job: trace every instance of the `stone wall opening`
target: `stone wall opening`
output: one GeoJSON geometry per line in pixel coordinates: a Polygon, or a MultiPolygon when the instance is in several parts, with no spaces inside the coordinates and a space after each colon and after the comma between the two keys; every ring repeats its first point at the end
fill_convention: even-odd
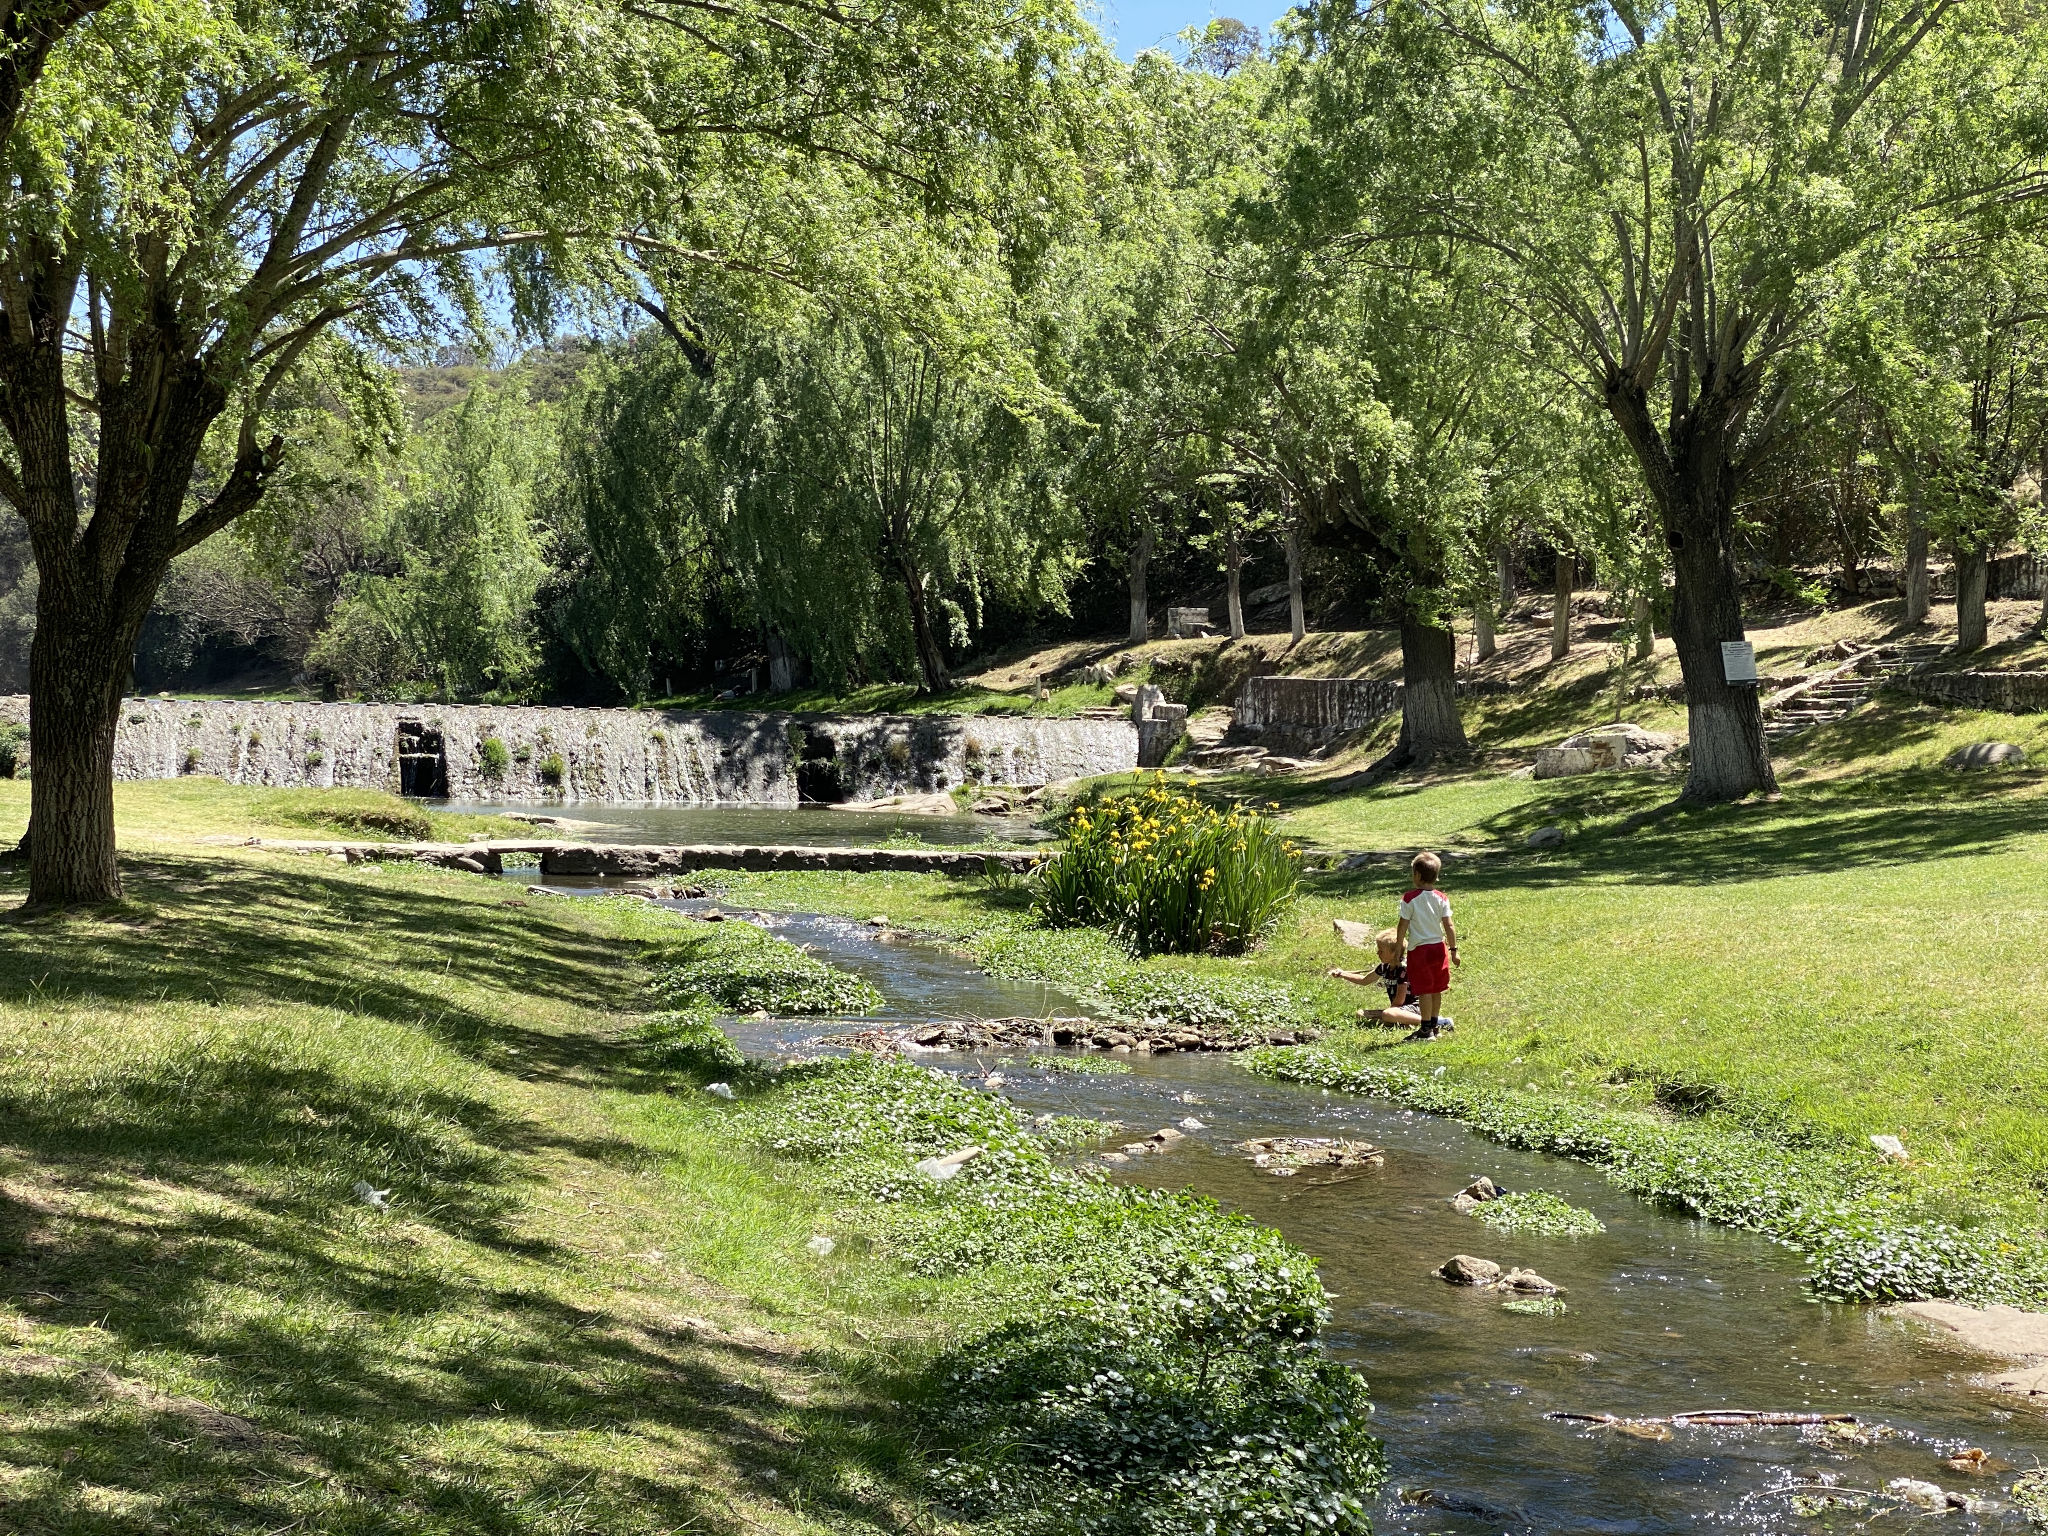
{"type": "Polygon", "coordinates": [[[449,793],[445,743],[441,732],[419,721],[401,720],[398,725],[397,748],[400,794],[412,798],[444,798],[449,793]]]}
{"type": "Polygon", "coordinates": [[[801,727],[802,740],[799,749],[796,774],[799,804],[834,804],[843,802],[848,797],[838,764],[836,744],[830,734],[814,727],[801,727]]]}

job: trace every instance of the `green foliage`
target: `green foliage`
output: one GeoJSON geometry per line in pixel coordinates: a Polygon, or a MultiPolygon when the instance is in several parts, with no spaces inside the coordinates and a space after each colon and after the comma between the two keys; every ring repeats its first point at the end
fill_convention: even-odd
{"type": "Polygon", "coordinates": [[[22,725],[10,721],[0,723],[0,778],[14,778],[17,774],[22,748],[28,740],[28,730],[22,725]]]}
{"type": "Polygon", "coordinates": [[[1598,1234],[1606,1229],[1592,1212],[1571,1205],[1556,1195],[1541,1190],[1514,1193],[1481,1203],[1471,1213],[1484,1224],[1499,1232],[1560,1237],[1598,1234]]]}
{"type": "Polygon", "coordinates": [[[1564,1314],[1568,1309],[1562,1298],[1554,1295],[1512,1296],[1501,1303],[1501,1310],[1522,1315],[1541,1316],[1554,1316],[1564,1314]]]}
{"type": "Polygon", "coordinates": [[[879,1242],[916,1270],[942,1276],[1004,1265],[1041,1277],[1054,1310],[963,1342],[927,1371],[920,1415],[941,1452],[931,1483],[946,1505],[1017,1536],[1163,1536],[1201,1529],[1263,1536],[1314,1529],[1364,1536],[1365,1501],[1383,1476],[1360,1380],[1315,1345],[1328,1306],[1311,1261],[1275,1235],[1196,1197],[1114,1186],[1095,1173],[1057,1168],[1006,1102],[898,1058],[857,1057],[785,1070],[778,1092],[748,1110],[764,1147],[811,1164],[832,1187],[874,1199],[867,1222],[879,1242]],[[912,1163],[974,1144],[987,1150],[943,1185],[918,1176],[912,1163]]]}
{"type": "Polygon", "coordinates": [[[534,518],[534,487],[542,472],[543,421],[517,392],[499,392],[480,384],[456,410],[447,413],[426,432],[385,540],[400,570],[394,575],[364,575],[349,587],[307,661],[310,674],[342,692],[373,697],[517,698],[528,688],[535,663],[531,632],[534,599],[547,570],[534,518]]]}
{"type": "Polygon", "coordinates": [[[707,1077],[730,1077],[745,1074],[748,1063],[736,1044],[725,1034],[708,1008],[700,1006],[657,1014],[637,1027],[631,1038],[639,1049],[640,1059],[655,1070],[684,1071],[707,1077]]]}
{"type": "Polygon", "coordinates": [[[1121,1014],[1130,1018],[1163,1017],[1171,1024],[1206,1030],[1254,1032],[1306,1027],[1309,1021],[1285,984],[1253,976],[1219,976],[1165,968],[1136,968],[1111,980],[1105,989],[1121,1014]]]}
{"type": "Polygon", "coordinates": [[[1063,1055],[1047,1054],[1033,1054],[1028,1059],[1030,1066],[1047,1072],[1104,1075],[1129,1075],[1133,1069],[1128,1062],[1111,1057],[1086,1054],[1063,1055]]]}
{"type": "Polygon", "coordinates": [[[1966,1228],[1921,1209],[1886,1182],[1884,1169],[1818,1148],[1794,1149],[1727,1128],[1659,1123],[1538,1094],[1470,1089],[1403,1068],[1347,1064],[1317,1049],[1290,1048],[1253,1052],[1244,1063],[1259,1074],[1351,1092],[1377,1095],[1461,1121],[1509,1145],[1598,1162],[1618,1185],[1637,1194],[1673,1201],[1697,1216],[1766,1234],[1806,1253],[1816,1292],[1839,1300],[1876,1301],[1947,1298],[2038,1307],[2048,1303],[2048,1257],[2023,1234],[2002,1232],[1990,1224],[1966,1228]]]}
{"type": "Polygon", "coordinates": [[[503,780],[510,768],[511,756],[504,742],[496,736],[487,736],[480,741],[478,749],[478,773],[484,780],[495,783],[503,780]]]}
{"type": "Polygon", "coordinates": [[[550,752],[536,764],[536,775],[542,784],[558,789],[563,783],[566,776],[566,764],[560,752],[550,752]]]}
{"type": "Polygon", "coordinates": [[[711,1006],[732,1014],[764,1011],[781,1016],[868,1012],[884,1002],[879,989],[863,978],[837,969],[798,948],[746,924],[733,923],[689,945],[657,970],[653,989],[665,999],[686,1008],[711,1006]]]}
{"type": "Polygon", "coordinates": [[[2048,1526],[2048,1467],[2037,1466],[2021,1473],[2011,1486],[2011,1495],[2015,1507],[2035,1526],[2048,1526]]]}
{"type": "Polygon", "coordinates": [[[1054,927],[1103,926],[1138,953],[1237,953],[1260,941],[1297,895],[1300,866],[1297,850],[1264,815],[1239,808],[1219,812],[1185,791],[1165,788],[1163,782],[1143,792],[1093,807],[1080,806],[1065,820],[1066,849],[1037,876],[1034,909],[1042,921],[1054,927]]]}

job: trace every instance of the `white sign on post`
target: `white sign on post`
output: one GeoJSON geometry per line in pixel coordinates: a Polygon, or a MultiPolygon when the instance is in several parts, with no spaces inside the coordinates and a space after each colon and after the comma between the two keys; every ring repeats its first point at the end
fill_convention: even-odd
{"type": "Polygon", "coordinates": [[[1732,685],[1742,684],[1755,685],[1758,681],[1753,643],[1746,641],[1722,641],[1720,645],[1725,681],[1732,685]]]}

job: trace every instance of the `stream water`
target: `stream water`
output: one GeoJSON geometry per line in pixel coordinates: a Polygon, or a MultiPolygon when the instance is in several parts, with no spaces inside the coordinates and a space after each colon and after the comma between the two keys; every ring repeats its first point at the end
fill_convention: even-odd
{"type": "MultiPolygon", "coordinates": [[[[1164,1154],[1135,1159],[1115,1176],[1162,1187],[1191,1187],[1276,1228],[1320,1259],[1323,1282],[1337,1297],[1326,1343],[1367,1378],[1393,1471],[1376,1523],[1381,1531],[1585,1533],[1895,1529],[1917,1518],[1944,1519],[1948,1530],[2007,1531],[2027,1524],[2000,1500],[2011,1474],[1970,1477],[1943,1464],[1960,1447],[1982,1447],[2002,1469],[2025,1469],[2048,1458],[2048,1414],[1970,1384],[1982,1365],[1939,1349],[1873,1309],[1813,1301],[1796,1256],[1756,1236],[1677,1216],[1613,1188],[1593,1167],[1507,1150],[1443,1119],[1253,1077],[1225,1057],[1176,1054],[1130,1058],[1128,1075],[1043,1071],[1020,1059],[931,1054],[921,1060],[978,1079],[999,1068],[999,1092],[1028,1112],[1058,1111],[1120,1121],[1137,1136],[1193,1116],[1205,1124],[1164,1154]],[[1850,1412],[1885,1429],[1866,1445],[1796,1428],[1682,1429],[1660,1442],[1545,1419],[1551,1410],[1653,1417],[1709,1408],[1850,1412]],[[1450,1196],[1482,1173],[1509,1190],[1546,1189],[1597,1213],[1607,1232],[1575,1240],[1501,1236],[1452,1208],[1450,1196]],[[1864,1491],[1904,1476],[2000,1502],[1987,1512],[1794,1515],[1786,1490],[1817,1473],[1864,1491]],[[1566,1312],[1538,1317],[1504,1311],[1497,1295],[1445,1285],[1430,1270],[1458,1252],[1531,1267],[1565,1288],[1566,1312]],[[1253,1167],[1234,1143],[1277,1134],[1356,1137],[1386,1149],[1384,1167],[1275,1177],[1253,1167]]],[[[878,1018],[910,1020],[1077,1012],[1074,1002],[1050,987],[989,978],[956,953],[830,917],[758,914],[770,930],[878,983],[889,1002],[878,1018]]],[[[760,1055],[802,1050],[816,1037],[856,1027],[841,1018],[736,1023],[741,1046],[760,1055]]]]}
{"type": "MultiPolygon", "coordinates": [[[[1037,841],[1050,835],[1032,826],[1030,817],[910,814],[878,811],[847,811],[826,806],[778,807],[720,805],[640,805],[579,802],[552,813],[592,841],[636,844],[874,846],[892,838],[913,837],[931,844],[968,845],[994,840],[1037,841]]],[[[535,815],[534,806],[472,801],[438,801],[433,808],[458,813],[535,815]]]]}

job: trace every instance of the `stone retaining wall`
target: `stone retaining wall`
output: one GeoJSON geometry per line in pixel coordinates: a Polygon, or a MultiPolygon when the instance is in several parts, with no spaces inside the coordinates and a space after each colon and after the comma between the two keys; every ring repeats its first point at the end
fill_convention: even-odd
{"type": "MultiPolygon", "coordinates": [[[[1124,720],[950,716],[862,717],[484,706],[285,703],[137,698],[123,701],[113,760],[117,780],[209,775],[237,784],[295,787],[357,787],[489,801],[796,805],[805,797],[860,801],[978,782],[1027,786],[1134,769],[1138,758],[1138,729],[1124,720]]],[[[0,719],[26,724],[28,700],[0,697],[0,719]]]]}
{"type": "Polygon", "coordinates": [[[1233,734],[1333,736],[1361,730],[1400,708],[1402,687],[1399,682],[1359,678],[1312,678],[1281,676],[1257,676],[1247,680],[1238,697],[1232,724],[1233,734]]]}
{"type": "Polygon", "coordinates": [[[1979,671],[1906,673],[1893,680],[1893,685],[1921,698],[1952,705],[2017,713],[2048,712],[2048,671],[1979,671]]]}

